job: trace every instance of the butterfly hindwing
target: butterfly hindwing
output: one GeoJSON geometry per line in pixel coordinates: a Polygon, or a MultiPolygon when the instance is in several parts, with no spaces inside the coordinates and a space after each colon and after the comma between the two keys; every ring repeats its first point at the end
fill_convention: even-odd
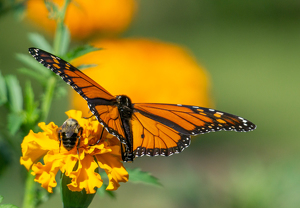
{"type": "Polygon", "coordinates": [[[190,135],[182,134],[168,126],[165,125],[145,116],[138,112],[135,112],[132,117],[131,123],[132,127],[133,139],[133,154],[138,157],[145,156],[143,155],[152,156],[156,156],[160,155],[165,156],[169,156],[175,153],[178,153],[190,145],[190,135]]]}

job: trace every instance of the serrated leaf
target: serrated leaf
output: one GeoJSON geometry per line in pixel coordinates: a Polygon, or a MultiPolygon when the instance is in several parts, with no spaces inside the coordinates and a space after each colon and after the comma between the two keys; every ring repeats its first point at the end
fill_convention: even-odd
{"type": "Polygon", "coordinates": [[[16,77],[12,75],[7,75],[5,78],[8,94],[8,102],[10,110],[15,113],[19,113],[22,111],[23,107],[23,98],[20,84],[16,77]]]}
{"type": "Polygon", "coordinates": [[[51,75],[51,71],[46,69],[45,67],[38,62],[31,56],[23,54],[18,53],[17,55],[16,53],[16,58],[20,61],[36,71],[39,75],[39,76],[48,77],[51,75]]]}
{"type": "Polygon", "coordinates": [[[24,118],[25,117],[21,115],[23,114],[11,113],[8,116],[8,125],[7,123],[8,129],[11,135],[15,135],[15,134],[20,128],[23,122],[24,118]]]}
{"type": "Polygon", "coordinates": [[[19,72],[32,78],[36,80],[43,85],[45,85],[46,84],[48,79],[47,78],[42,76],[38,73],[37,72],[27,68],[23,67],[21,68],[19,68],[18,71],[19,72]]]}
{"type": "Polygon", "coordinates": [[[40,48],[51,53],[53,53],[53,50],[51,46],[47,40],[46,41],[45,37],[37,33],[29,33],[28,35],[29,39],[33,44],[34,45],[38,48],[40,48]]]}
{"type": "Polygon", "coordinates": [[[129,181],[139,183],[139,182],[142,183],[150,184],[160,186],[162,186],[158,179],[150,174],[151,173],[142,171],[138,168],[134,169],[126,169],[129,175],[129,181]]]}
{"type": "Polygon", "coordinates": [[[100,48],[97,48],[90,45],[86,45],[78,47],[74,50],[73,50],[66,55],[68,56],[66,56],[68,60],[71,60],[84,55],[86,54],[94,51],[101,50],[100,48]]]}
{"type": "Polygon", "coordinates": [[[0,105],[2,105],[7,102],[7,90],[5,80],[3,76],[2,75],[1,70],[0,73],[0,105]]]}

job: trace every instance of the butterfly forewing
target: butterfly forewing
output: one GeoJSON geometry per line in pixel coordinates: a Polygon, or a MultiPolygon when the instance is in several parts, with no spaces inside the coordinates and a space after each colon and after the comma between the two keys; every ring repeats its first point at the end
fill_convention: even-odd
{"type": "Polygon", "coordinates": [[[255,129],[256,127],[253,123],[241,117],[230,114],[212,109],[186,105],[164,104],[134,104],[134,111],[139,112],[145,116],[172,128],[183,134],[191,135],[195,135],[215,131],[225,130],[246,131],[250,131],[255,129]]]}
{"type": "Polygon", "coordinates": [[[47,52],[40,49],[34,48],[29,48],[29,52],[35,59],[46,67],[50,69],[58,75],[67,83],[72,86],[74,90],[80,94],[84,99],[88,101],[94,99],[100,98],[108,100],[112,100],[116,98],[115,97],[93,80],[76,68],[67,62],[47,52]]]}

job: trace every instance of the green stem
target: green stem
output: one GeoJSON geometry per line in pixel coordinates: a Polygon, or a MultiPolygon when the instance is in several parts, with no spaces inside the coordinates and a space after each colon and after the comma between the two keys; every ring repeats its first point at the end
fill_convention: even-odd
{"type": "MultiPolygon", "coordinates": [[[[53,99],[54,91],[56,84],[56,76],[51,76],[48,80],[46,87],[43,101],[41,107],[41,116],[40,120],[42,121],[46,121],[47,120],[51,105],[53,99]]],[[[30,170],[27,175],[25,187],[24,199],[23,204],[23,208],[34,208],[37,206],[38,200],[36,194],[36,184],[34,180],[34,176],[30,174],[30,170]]],[[[54,50],[55,54],[60,55],[64,55],[62,54],[61,53],[61,47],[63,39],[64,27],[64,23],[65,15],[67,7],[71,0],[65,0],[65,3],[61,11],[59,12],[57,22],[57,27],[54,39],[54,50]]]]}
{"type": "Polygon", "coordinates": [[[25,208],[35,208],[37,203],[36,196],[36,182],[34,180],[35,176],[31,175],[31,171],[28,171],[27,178],[25,184],[25,189],[23,205],[22,207],[25,208]]]}
{"type": "Polygon", "coordinates": [[[59,13],[57,21],[57,26],[55,35],[54,40],[54,53],[59,56],[64,54],[61,54],[61,47],[63,38],[64,24],[66,10],[70,2],[70,0],[65,0],[65,3],[62,9],[59,13]]]}
{"type": "Polygon", "coordinates": [[[41,109],[42,111],[41,119],[42,121],[46,121],[48,116],[52,101],[54,93],[54,91],[56,84],[56,76],[51,76],[48,81],[46,88],[42,105],[41,109]]]}

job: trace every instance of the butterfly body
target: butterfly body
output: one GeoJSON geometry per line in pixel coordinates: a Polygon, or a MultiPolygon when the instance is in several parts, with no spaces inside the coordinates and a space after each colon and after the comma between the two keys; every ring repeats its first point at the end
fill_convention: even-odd
{"type": "Polygon", "coordinates": [[[179,153],[189,146],[191,141],[191,136],[212,132],[224,130],[229,131],[245,132],[254,130],[257,127],[253,123],[241,117],[224,112],[202,107],[188,105],[148,103],[132,103],[130,98],[124,95],[114,96],[93,80],[82,72],[67,62],[45,51],[35,48],[29,48],[30,54],[39,62],[57,74],[87,101],[88,106],[97,119],[106,129],[110,133],[116,136],[121,141],[121,153],[123,161],[133,161],[135,157],[148,156],[169,156],[175,153],[179,153]]]}

